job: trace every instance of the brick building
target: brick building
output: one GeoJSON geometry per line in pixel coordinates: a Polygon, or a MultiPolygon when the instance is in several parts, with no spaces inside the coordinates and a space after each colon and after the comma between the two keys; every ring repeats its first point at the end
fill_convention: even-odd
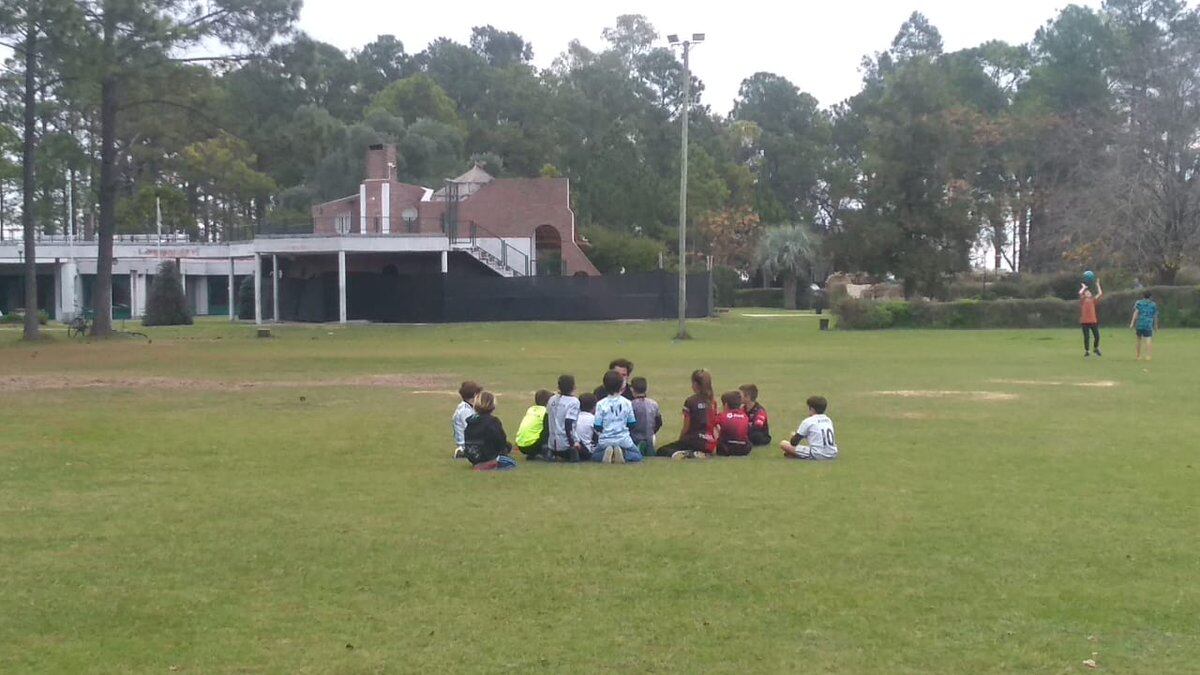
{"type": "Polygon", "coordinates": [[[315,235],[443,235],[459,242],[474,242],[480,261],[495,267],[498,262],[513,270],[515,274],[592,275],[599,274],[577,243],[574,216],[570,206],[569,180],[562,178],[494,178],[478,165],[437,189],[404,183],[395,179],[396,153],[395,145],[375,145],[367,150],[365,178],[357,194],[313,206],[312,211],[315,235]]]}

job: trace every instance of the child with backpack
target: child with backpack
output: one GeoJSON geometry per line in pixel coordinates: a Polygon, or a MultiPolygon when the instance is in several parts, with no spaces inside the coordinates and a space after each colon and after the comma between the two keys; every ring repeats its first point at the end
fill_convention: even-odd
{"type": "Polygon", "coordinates": [[[508,470],[517,467],[516,462],[508,456],[512,449],[500,420],[493,414],[496,407],[495,396],[490,392],[482,391],[474,398],[473,407],[475,413],[468,421],[464,430],[464,455],[476,471],[508,470]]]}

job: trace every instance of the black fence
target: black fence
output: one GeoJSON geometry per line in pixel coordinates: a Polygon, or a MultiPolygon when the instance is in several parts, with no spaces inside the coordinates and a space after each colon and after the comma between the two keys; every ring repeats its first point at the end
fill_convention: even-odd
{"type": "MultiPolygon", "coordinates": [[[[677,317],[678,277],[665,272],[588,277],[531,276],[511,278],[432,274],[411,275],[349,274],[347,280],[347,312],[349,320],[395,323],[477,322],[484,321],[575,321],[629,319],[661,319],[677,317]]],[[[312,279],[282,279],[280,287],[280,319],[287,321],[325,322],[338,321],[338,291],[336,274],[328,273],[312,279]]],[[[708,316],[712,309],[710,274],[706,273],[688,276],[688,316],[694,318],[708,316]]],[[[263,280],[263,317],[272,317],[270,279],[263,280]]]]}

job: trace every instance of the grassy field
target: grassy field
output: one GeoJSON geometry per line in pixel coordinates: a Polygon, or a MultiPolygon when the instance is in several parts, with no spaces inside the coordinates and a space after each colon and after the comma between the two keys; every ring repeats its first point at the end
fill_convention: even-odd
{"type": "Polygon", "coordinates": [[[218,323],[148,331],[155,340],[23,345],[15,331],[0,332],[0,667],[2,672],[762,672],[1082,672],[1085,658],[1114,673],[1196,672],[1200,667],[1200,421],[1196,411],[1200,332],[1165,331],[1153,364],[1134,363],[1131,333],[1107,329],[1105,358],[1083,360],[1077,331],[819,333],[812,317],[730,317],[694,323],[694,342],[672,343],[670,323],[279,327],[274,340],[255,340],[250,326],[218,323]],[[706,366],[721,391],[756,381],[778,437],[791,432],[810,393],[829,396],[843,458],[832,464],[793,463],[762,449],[746,460],[571,466],[526,465],[505,474],[479,474],[450,459],[449,421],[458,380],[473,377],[501,395],[499,413],[511,434],[536,390],[570,371],[591,388],[615,356],[631,358],[668,414],[661,440],[674,436],[690,370],[706,366]]]}

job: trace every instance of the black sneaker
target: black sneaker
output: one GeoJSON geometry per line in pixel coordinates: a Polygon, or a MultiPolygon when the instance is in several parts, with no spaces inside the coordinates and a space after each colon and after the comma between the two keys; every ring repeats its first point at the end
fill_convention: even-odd
{"type": "Polygon", "coordinates": [[[1090,352],[1085,352],[1085,358],[1089,357],[1091,356],[1090,352]]]}
{"type": "Polygon", "coordinates": [[[1102,357],[1102,354],[1100,350],[1096,348],[1095,352],[1095,356],[1100,357],[1102,357]]]}

